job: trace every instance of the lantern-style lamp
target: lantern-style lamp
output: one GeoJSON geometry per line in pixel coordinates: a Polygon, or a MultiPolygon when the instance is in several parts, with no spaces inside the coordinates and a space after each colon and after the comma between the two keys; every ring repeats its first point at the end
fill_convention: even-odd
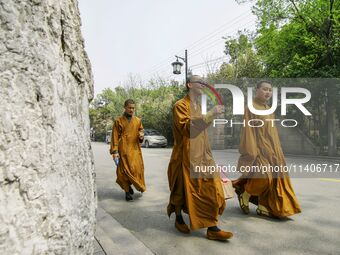
{"type": "Polygon", "coordinates": [[[173,69],[173,73],[176,74],[181,74],[181,68],[183,65],[183,63],[178,60],[178,57],[176,61],[172,63],[173,69]]]}

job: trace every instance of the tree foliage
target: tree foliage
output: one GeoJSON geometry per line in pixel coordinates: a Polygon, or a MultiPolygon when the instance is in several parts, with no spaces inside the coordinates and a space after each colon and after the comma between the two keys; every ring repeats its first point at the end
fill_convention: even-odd
{"type": "MultiPolygon", "coordinates": [[[[281,78],[340,78],[340,1],[329,0],[240,0],[237,2],[254,2],[253,11],[257,18],[257,30],[255,35],[243,32],[238,34],[237,38],[226,38],[225,47],[225,52],[229,57],[229,62],[221,65],[219,71],[208,77],[215,83],[235,78],[252,77],[281,78]]],[[[301,124],[300,128],[304,130],[306,134],[311,134],[315,142],[322,148],[326,148],[329,155],[335,155],[337,141],[340,137],[338,128],[339,124],[336,120],[340,115],[340,107],[338,103],[340,99],[340,86],[338,80],[323,80],[327,82],[307,83],[303,86],[311,91],[312,97],[309,107],[313,113],[313,117],[308,119],[303,117],[299,111],[289,111],[290,117],[298,119],[301,124]]]]}
{"type": "Polygon", "coordinates": [[[167,82],[161,79],[151,81],[145,86],[138,86],[132,82],[128,86],[122,87],[121,86],[117,87],[113,90],[109,88],[105,89],[101,94],[98,94],[92,104],[90,111],[91,127],[93,127],[96,133],[96,140],[104,140],[106,131],[111,129],[113,124],[113,120],[122,115],[124,111],[124,101],[130,98],[136,102],[136,116],[141,117],[144,128],[150,128],[158,130],[166,136],[171,144],[172,140],[172,109],[174,102],[183,96],[185,92],[184,87],[178,85],[174,82],[167,82]]]}

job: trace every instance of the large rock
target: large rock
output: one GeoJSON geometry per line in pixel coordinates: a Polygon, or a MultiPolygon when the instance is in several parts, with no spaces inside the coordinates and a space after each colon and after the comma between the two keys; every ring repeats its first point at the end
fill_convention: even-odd
{"type": "Polygon", "coordinates": [[[77,0],[0,0],[0,120],[0,254],[89,254],[93,252],[92,243],[94,234],[96,201],[94,177],[94,166],[91,148],[88,105],[93,96],[93,82],[89,60],[84,50],[83,40],[80,31],[80,20],[77,0]]]}

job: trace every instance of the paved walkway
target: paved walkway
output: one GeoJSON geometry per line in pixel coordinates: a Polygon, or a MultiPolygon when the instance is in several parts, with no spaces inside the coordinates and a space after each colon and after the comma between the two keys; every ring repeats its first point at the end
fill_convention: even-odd
{"type": "MultiPolygon", "coordinates": [[[[159,255],[180,254],[195,255],[216,254],[255,255],[302,255],[339,254],[340,222],[338,218],[340,210],[339,178],[324,176],[320,178],[292,178],[292,183],[302,208],[302,213],[291,217],[285,221],[272,220],[257,216],[255,212],[256,207],[251,205],[251,212],[248,216],[242,214],[236,198],[228,200],[226,209],[219,219],[219,225],[222,229],[234,232],[234,238],[227,242],[213,242],[205,238],[206,229],[194,231],[189,235],[180,234],[174,227],[174,214],[170,219],[166,214],[166,208],[169,197],[169,190],[167,176],[167,168],[172,149],[143,149],[143,153],[147,191],[142,196],[138,191],[134,196],[134,202],[127,203],[124,198],[124,193],[115,182],[115,168],[111,158],[108,153],[108,145],[101,143],[93,143],[95,163],[98,200],[97,223],[95,254],[155,254],[159,255]]],[[[340,163],[340,158],[332,159],[319,159],[307,157],[298,157],[286,156],[287,164],[293,163],[304,166],[313,163],[326,163],[330,165],[340,163]]],[[[234,151],[215,152],[216,159],[221,162],[236,164],[239,154],[234,151]]],[[[188,223],[188,217],[184,213],[184,218],[188,223]]]]}
{"type": "Polygon", "coordinates": [[[97,223],[95,236],[94,247],[94,255],[122,255],[137,254],[150,255],[154,254],[139,240],[127,229],[123,227],[123,226],[107,213],[99,206],[97,209],[97,223]]]}

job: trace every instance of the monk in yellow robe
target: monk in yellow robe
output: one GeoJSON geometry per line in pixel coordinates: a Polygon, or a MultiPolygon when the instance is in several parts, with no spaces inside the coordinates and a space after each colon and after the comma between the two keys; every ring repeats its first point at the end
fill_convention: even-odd
{"type": "MultiPolygon", "coordinates": [[[[267,119],[275,119],[274,114],[266,115],[256,115],[250,112],[248,107],[244,114],[245,126],[242,130],[239,151],[241,155],[238,161],[238,169],[243,175],[232,183],[238,196],[240,207],[245,214],[249,214],[249,201],[258,205],[257,212],[258,215],[276,218],[283,218],[301,212],[300,206],[294,193],[288,173],[283,169],[286,164],[275,123],[271,121],[264,121],[267,119]],[[271,171],[272,167],[276,167],[276,171],[271,171]],[[254,168],[250,171],[250,167],[254,168]],[[250,124],[247,122],[251,120],[250,124]],[[261,168],[265,166],[268,168],[261,168]]],[[[267,102],[272,96],[272,86],[270,82],[262,81],[257,84],[256,91],[256,95],[253,101],[254,108],[258,110],[264,110],[269,109],[267,102]]]]}
{"type": "Polygon", "coordinates": [[[168,179],[171,192],[167,212],[169,217],[174,211],[176,214],[175,226],[178,231],[189,234],[190,230],[184,221],[181,212],[182,210],[189,215],[191,231],[202,228],[208,228],[207,233],[207,238],[213,240],[225,240],[232,237],[232,233],[223,231],[217,227],[218,219],[218,215],[222,214],[225,208],[225,202],[220,177],[216,178],[207,175],[191,176],[191,172],[195,166],[209,166],[216,165],[212,156],[207,133],[207,128],[212,121],[215,115],[224,111],[223,107],[216,107],[205,116],[202,116],[200,105],[199,97],[202,93],[202,89],[205,83],[201,77],[195,75],[191,76],[187,85],[188,93],[185,97],[175,103],[173,110],[173,127],[174,145],[168,169],[168,179]]]}
{"type": "Polygon", "coordinates": [[[111,140],[110,153],[115,161],[119,162],[117,166],[117,179],[116,181],[125,192],[125,197],[127,201],[133,200],[134,191],[131,186],[132,184],[138,191],[143,192],[146,190],[144,178],[144,167],[140,143],[143,141],[144,135],[144,131],[141,120],[139,117],[134,116],[135,108],[135,102],[131,99],[127,99],[124,104],[125,111],[123,115],[114,121],[111,140]]]}

